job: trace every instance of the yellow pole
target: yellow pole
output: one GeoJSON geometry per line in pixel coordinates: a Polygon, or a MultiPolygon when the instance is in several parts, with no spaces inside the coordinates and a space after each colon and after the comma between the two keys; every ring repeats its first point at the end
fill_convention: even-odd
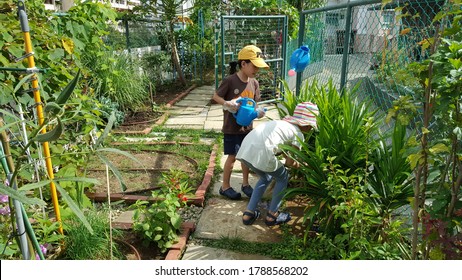
{"type": "MultiPolygon", "coordinates": [[[[25,5],[24,0],[18,0],[18,13],[25,44],[25,50],[29,68],[33,69],[35,68],[35,64],[30,36],[27,15],[25,9],[25,5]]],[[[35,101],[36,105],[37,114],[39,125],[43,125],[44,119],[43,109],[40,95],[38,79],[35,73],[32,77],[32,87],[35,101]]],[[[57,195],[56,187],[53,181],[51,181],[50,186],[51,194],[55,212],[56,218],[59,224],[59,232],[63,235],[63,230],[62,226],[58,200],[57,195]]],[[[43,146],[45,161],[48,174],[50,180],[54,180],[54,174],[52,164],[50,151],[48,142],[43,142],[43,146]]],[[[40,133],[46,133],[46,128],[44,127],[40,133]]]]}

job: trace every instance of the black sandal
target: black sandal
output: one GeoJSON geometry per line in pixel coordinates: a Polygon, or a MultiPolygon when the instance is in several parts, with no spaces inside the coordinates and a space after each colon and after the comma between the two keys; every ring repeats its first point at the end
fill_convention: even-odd
{"type": "Polygon", "coordinates": [[[265,224],[268,226],[272,226],[277,225],[284,224],[290,221],[291,219],[291,217],[289,213],[285,212],[277,212],[279,213],[278,216],[275,216],[271,214],[268,211],[267,216],[267,217],[265,220],[265,224]],[[270,218],[273,220],[268,220],[268,218],[270,218]]]}
{"type": "Polygon", "coordinates": [[[243,217],[246,216],[251,217],[248,219],[242,219],[244,225],[250,225],[254,223],[256,219],[260,217],[260,213],[261,214],[259,210],[255,210],[254,213],[250,212],[251,211],[246,211],[243,213],[243,217]]]}

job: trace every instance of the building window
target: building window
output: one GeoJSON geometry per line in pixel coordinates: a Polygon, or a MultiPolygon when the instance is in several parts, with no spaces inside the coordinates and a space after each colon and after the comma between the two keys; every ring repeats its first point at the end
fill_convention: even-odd
{"type": "Polygon", "coordinates": [[[326,16],[326,24],[332,25],[334,26],[338,26],[339,24],[339,15],[335,13],[327,13],[326,16]]]}

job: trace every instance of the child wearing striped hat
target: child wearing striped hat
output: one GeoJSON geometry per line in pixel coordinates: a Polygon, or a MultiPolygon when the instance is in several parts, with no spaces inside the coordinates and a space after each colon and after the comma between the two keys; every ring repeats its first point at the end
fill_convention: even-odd
{"type": "Polygon", "coordinates": [[[300,148],[300,143],[304,141],[304,134],[313,128],[317,129],[316,118],[319,112],[316,104],[309,102],[303,102],[297,105],[292,116],[287,116],[281,120],[276,120],[263,123],[256,127],[245,137],[237,154],[236,158],[246,165],[259,176],[259,180],[256,185],[242,219],[245,225],[251,225],[260,215],[260,211],[256,209],[266,189],[274,177],[276,182],[265,221],[266,225],[270,226],[282,224],[289,222],[291,218],[290,213],[278,212],[282,199],[283,195],[289,180],[289,175],[286,167],[298,167],[298,165],[293,159],[286,157],[284,165],[277,157],[280,151],[279,145],[284,144],[288,144],[300,148]]]}

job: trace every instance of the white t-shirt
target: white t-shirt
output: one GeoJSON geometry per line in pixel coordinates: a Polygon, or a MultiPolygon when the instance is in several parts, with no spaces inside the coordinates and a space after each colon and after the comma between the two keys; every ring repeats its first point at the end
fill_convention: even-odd
{"type": "Polygon", "coordinates": [[[268,172],[272,172],[284,165],[278,160],[275,154],[280,151],[279,145],[283,144],[294,145],[300,148],[300,144],[298,140],[304,141],[304,137],[299,127],[283,120],[276,120],[260,124],[249,133],[244,139],[236,156],[238,160],[243,159],[262,171],[268,172]]]}

